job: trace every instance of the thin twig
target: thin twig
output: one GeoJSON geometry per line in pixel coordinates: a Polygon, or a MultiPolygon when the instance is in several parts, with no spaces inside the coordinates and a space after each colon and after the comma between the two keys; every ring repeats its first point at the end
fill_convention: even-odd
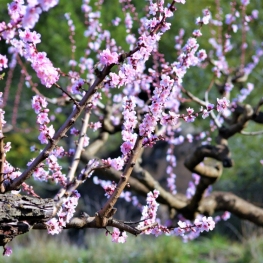
{"type": "Polygon", "coordinates": [[[5,192],[4,179],[4,164],[5,160],[4,143],[4,137],[2,127],[2,114],[3,114],[1,110],[0,111],[0,192],[3,193],[5,192]]]}
{"type": "Polygon", "coordinates": [[[84,117],[82,121],[82,127],[80,133],[78,142],[74,157],[68,173],[67,177],[70,183],[71,182],[72,182],[77,168],[80,160],[81,154],[81,153],[83,150],[83,145],[84,141],[88,126],[91,110],[89,107],[88,109],[86,109],[84,117]]]}
{"type": "Polygon", "coordinates": [[[240,133],[243,135],[249,136],[262,135],[263,134],[263,130],[261,131],[247,132],[242,130],[240,133]]]}
{"type": "Polygon", "coordinates": [[[143,138],[139,137],[138,135],[134,148],[131,153],[130,157],[123,173],[123,174],[120,179],[118,184],[115,189],[113,193],[108,200],[104,206],[98,213],[99,214],[101,218],[106,217],[110,214],[115,204],[126,186],[133,169],[134,166],[142,149],[142,144],[143,138]]]}

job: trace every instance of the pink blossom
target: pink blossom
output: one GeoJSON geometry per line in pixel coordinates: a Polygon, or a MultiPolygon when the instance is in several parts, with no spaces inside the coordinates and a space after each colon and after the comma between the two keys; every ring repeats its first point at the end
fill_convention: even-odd
{"type": "Polygon", "coordinates": [[[9,247],[4,246],[3,256],[8,256],[9,257],[12,253],[12,249],[9,247]]]}
{"type": "Polygon", "coordinates": [[[149,14],[154,15],[156,15],[157,10],[158,12],[158,7],[157,3],[153,3],[151,0],[149,8],[149,14]]]}
{"type": "Polygon", "coordinates": [[[47,11],[51,8],[57,5],[59,1],[60,0],[38,0],[38,1],[40,5],[43,10],[43,11],[47,11]]]}
{"type": "Polygon", "coordinates": [[[183,119],[187,122],[194,122],[194,121],[196,117],[192,115],[187,115],[189,116],[184,116],[183,119]]]}
{"type": "MultiPolygon", "coordinates": [[[[147,195],[146,202],[147,202],[146,206],[143,207],[142,211],[142,215],[141,220],[143,220],[143,221],[139,223],[138,227],[139,229],[142,227],[148,226],[154,223],[155,223],[156,219],[157,210],[159,205],[156,201],[157,197],[158,199],[159,191],[155,190],[153,192],[149,192],[147,195]]],[[[150,234],[152,233],[152,229],[148,229],[143,232],[146,234],[150,234]]]]}
{"type": "Polygon", "coordinates": [[[131,13],[126,13],[125,21],[126,29],[127,27],[127,32],[130,32],[131,27],[132,29],[133,22],[132,18],[130,14],[131,13]]]}
{"type": "Polygon", "coordinates": [[[199,228],[201,232],[205,231],[209,232],[207,231],[212,230],[215,228],[215,223],[212,217],[204,217],[200,220],[201,219],[197,219],[194,221],[194,225],[199,228]]]}
{"type": "Polygon", "coordinates": [[[77,190],[75,190],[70,197],[68,197],[62,205],[62,206],[57,215],[58,215],[59,219],[59,223],[60,227],[62,227],[66,225],[66,223],[68,223],[73,216],[74,212],[75,214],[75,209],[78,203],[78,199],[80,198],[80,195],[77,190]]]}
{"type": "Polygon", "coordinates": [[[188,115],[192,115],[194,113],[194,109],[189,107],[189,108],[186,109],[186,110],[188,114],[188,115]]]}
{"type": "Polygon", "coordinates": [[[118,63],[118,54],[115,52],[110,52],[110,50],[108,49],[104,50],[100,53],[100,61],[103,65],[107,66],[111,64],[115,64],[118,63]]]}
{"type": "Polygon", "coordinates": [[[116,18],[112,20],[112,24],[115,26],[118,26],[121,20],[119,17],[116,17],[116,18]]]}
{"type": "Polygon", "coordinates": [[[53,138],[53,137],[55,133],[55,131],[52,124],[50,127],[48,127],[44,125],[43,124],[40,128],[40,135],[38,137],[39,141],[40,139],[41,144],[47,144],[49,139],[53,138]]]}
{"type": "Polygon", "coordinates": [[[18,22],[21,17],[22,16],[23,16],[25,11],[24,7],[23,2],[15,1],[10,4],[6,4],[8,5],[8,12],[10,16],[14,23],[18,22]]]}
{"type": "Polygon", "coordinates": [[[74,127],[70,129],[70,134],[75,135],[73,136],[78,136],[80,133],[80,131],[74,127]]]}
{"type": "Polygon", "coordinates": [[[37,117],[37,123],[42,124],[40,125],[46,124],[50,122],[48,115],[48,111],[50,110],[46,109],[44,110],[46,111],[39,113],[39,115],[37,117]]]}
{"type": "Polygon", "coordinates": [[[221,214],[221,218],[225,221],[226,221],[231,217],[231,213],[227,211],[226,210],[222,216],[221,214]]]}
{"type": "Polygon", "coordinates": [[[11,147],[11,142],[8,142],[4,144],[4,152],[6,153],[10,151],[11,147]]]}
{"type": "Polygon", "coordinates": [[[0,53],[0,71],[4,70],[3,69],[3,68],[7,68],[9,66],[7,65],[8,59],[6,57],[6,55],[1,55],[0,53]]]}
{"type": "Polygon", "coordinates": [[[207,57],[206,51],[203,49],[202,49],[198,51],[197,56],[199,60],[200,61],[204,61],[207,57]]]}
{"type": "Polygon", "coordinates": [[[258,17],[259,11],[257,10],[252,10],[252,11],[251,15],[253,19],[257,19],[258,17]]]}
{"type": "Polygon", "coordinates": [[[245,6],[249,4],[250,2],[250,0],[241,0],[241,4],[245,6]]]}
{"type": "Polygon", "coordinates": [[[89,144],[89,142],[90,138],[86,135],[85,135],[83,143],[83,148],[87,147],[89,144]]]}
{"type": "Polygon", "coordinates": [[[61,231],[62,230],[57,219],[55,218],[53,218],[51,219],[45,223],[47,227],[48,233],[52,235],[57,234],[59,234],[61,231]]]}
{"type": "Polygon", "coordinates": [[[137,39],[133,36],[135,35],[129,34],[128,34],[126,38],[126,42],[130,45],[131,45],[135,44],[136,40],[137,39]]]}
{"type": "Polygon", "coordinates": [[[121,151],[123,155],[126,155],[132,150],[134,145],[130,142],[124,142],[121,146],[121,151]]]}
{"type": "Polygon", "coordinates": [[[212,111],[210,110],[214,109],[214,104],[208,103],[207,103],[206,107],[208,111],[212,111]]]}
{"type": "Polygon", "coordinates": [[[111,235],[112,237],[112,242],[119,243],[125,243],[127,238],[127,235],[125,231],[121,232],[120,231],[118,228],[113,228],[113,231],[111,235]]]}
{"type": "Polygon", "coordinates": [[[194,37],[198,37],[202,36],[202,34],[200,30],[194,30],[192,34],[193,34],[194,37]]]}
{"type": "Polygon", "coordinates": [[[96,131],[102,127],[101,121],[100,123],[99,121],[94,123],[92,122],[90,122],[89,126],[92,130],[93,128],[93,131],[96,131]]]}
{"type": "Polygon", "coordinates": [[[81,79],[79,79],[76,81],[75,82],[72,86],[71,89],[72,94],[81,94],[82,88],[83,85],[85,84],[83,79],[79,78],[81,79]]]}
{"type": "Polygon", "coordinates": [[[226,99],[226,97],[221,98],[223,99],[218,99],[217,97],[217,110],[218,112],[222,112],[222,113],[226,110],[230,103],[230,101],[226,99]]]}
{"type": "Polygon", "coordinates": [[[105,196],[108,198],[110,198],[110,197],[113,193],[116,187],[116,183],[114,182],[112,182],[106,181],[103,188],[104,188],[105,192],[105,196]]]}
{"type": "Polygon", "coordinates": [[[37,149],[35,145],[31,145],[33,146],[30,146],[30,150],[31,152],[35,152],[37,149]]]}
{"type": "Polygon", "coordinates": [[[25,29],[24,31],[20,30],[19,31],[19,36],[22,41],[31,43],[36,44],[41,42],[40,38],[41,36],[40,34],[35,31],[31,32],[30,31],[29,29],[25,29]]]}
{"type": "Polygon", "coordinates": [[[42,61],[37,59],[39,58],[39,56],[33,61],[32,66],[33,68],[36,72],[38,77],[41,81],[42,84],[48,88],[49,88],[55,83],[58,81],[59,77],[58,71],[54,68],[51,62],[48,58],[43,59],[42,61]]]}
{"type": "Polygon", "coordinates": [[[39,15],[40,15],[42,11],[41,8],[33,6],[28,5],[26,9],[25,14],[22,20],[23,29],[24,28],[33,28],[38,20],[39,20],[39,15]]]}
{"type": "Polygon", "coordinates": [[[208,110],[204,109],[202,115],[203,120],[204,119],[208,117],[209,115],[209,114],[208,110]]]}
{"type": "Polygon", "coordinates": [[[191,181],[188,183],[188,187],[186,191],[186,196],[189,200],[195,193],[196,191],[196,188],[195,184],[191,181]]]}
{"type": "Polygon", "coordinates": [[[107,159],[111,166],[113,168],[117,170],[122,170],[122,169],[124,165],[124,160],[120,157],[113,159],[109,158],[107,159]]]}
{"type": "Polygon", "coordinates": [[[63,156],[65,152],[64,148],[61,146],[56,146],[54,150],[53,149],[52,154],[58,158],[64,157],[63,156]]]}
{"type": "Polygon", "coordinates": [[[35,180],[43,181],[47,181],[49,178],[49,172],[45,170],[42,167],[38,167],[34,169],[33,176],[35,180]]]}

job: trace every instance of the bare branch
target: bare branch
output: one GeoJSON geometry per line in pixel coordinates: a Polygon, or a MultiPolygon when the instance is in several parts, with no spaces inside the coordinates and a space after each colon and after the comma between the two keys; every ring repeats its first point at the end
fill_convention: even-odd
{"type": "Polygon", "coordinates": [[[249,132],[243,131],[239,132],[243,135],[250,136],[262,135],[263,134],[263,130],[259,131],[249,132]]]}
{"type": "Polygon", "coordinates": [[[3,193],[5,192],[4,177],[4,165],[5,159],[4,142],[4,137],[2,125],[2,113],[0,108],[0,192],[3,193]]]}
{"type": "Polygon", "coordinates": [[[128,163],[127,163],[124,171],[118,184],[115,189],[115,190],[104,206],[99,212],[100,217],[102,218],[109,215],[114,206],[117,201],[123,190],[126,186],[134,166],[136,162],[141,150],[142,150],[142,143],[143,139],[138,136],[133,150],[131,153],[128,163]]]}
{"type": "Polygon", "coordinates": [[[81,154],[81,153],[83,150],[83,145],[85,136],[87,131],[89,119],[90,117],[90,109],[86,109],[83,120],[82,121],[82,127],[80,132],[79,137],[77,148],[74,155],[72,163],[69,169],[68,175],[67,175],[69,182],[72,182],[78,165],[80,160],[81,154]]]}

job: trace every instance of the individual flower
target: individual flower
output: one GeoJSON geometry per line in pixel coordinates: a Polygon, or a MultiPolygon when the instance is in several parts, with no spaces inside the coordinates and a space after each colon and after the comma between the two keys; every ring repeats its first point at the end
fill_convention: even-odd
{"type": "Polygon", "coordinates": [[[40,132],[40,136],[39,134],[38,139],[40,140],[41,144],[47,144],[49,139],[53,138],[53,137],[55,133],[55,131],[52,124],[50,127],[48,127],[45,125],[41,125],[40,130],[39,128],[40,132]]]}
{"type": "Polygon", "coordinates": [[[112,242],[119,243],[125,243],[127,238],[127,235],[125,231],[121,232],[118,228],[113,228],[113,231],[111,235],[112,237],[112,242]]]}
{"type": "Polygon", "coordinates": [[[107,160],[111,166],[113,168],[117,170],[122,170],[122,169],[124,165],[124,160],[120,157],[113,159],[108,158],[108,160],[107,160]]]}
{"type": "Polygon", "coordinates": [[[62,230],[57,219],[55,218],[53,218],[51,219],[45,223],[49,234],[53,235],[55,234],[59,234],[61,231],[62,230]]]}
{"type": "Polygon", "coordinates": [[[35,31],[31,32],[29,29],[25,29],[23,32],[23,30],[19,30],[19,35],[20,39],[24,42],[32,43],[36,45],[37,44],[41,42],[40,38],[41,36],[41,35],[35,31]]]}
{"type": "Polygon", "coordinates": [[[9,257],[12,253],[12,249],[10,247],[6,247],[5,245],[3,252],[3,256],[8,256],[9,257]]]}
{"type": "Polygon", "coordinates": [[[37,123],[42,125],[45,124],[49,123],[50,121],[48,115],[49,110],[48,109],[44,109],[41,113],[38,114],[37,119],[37,123]]]}
{"type": "Polygon", "coordinates": [[[59,1],[60,0],[38,0],[38,2],[43,10],[43,11],[47,11],[51,8],[57,5],[59,1]]]}
{"type": "Polygon", "coordinates": [[[230,103],[229,99],[228,101],[226,97],[221,98],[223,99],[218,99],[217,97],[217,111],[223,113],[224,113],[225,109],[226,110],[230,103]]]}
{"type": "Polygon", "coordinates": [[[0,53],[0,71],[4,70],[3,69],[3,68],[7,68],[9,66],[7,64],[8,60],[5,55],[1,55],[0,53]]]}
{"type": "Polygon", "coordinates": [[[79,79],[76,81],[75,82],[72,86],[71,89],[72,94],[81,94],[82,88],[83,85],[85,84],[83,79],[79,78],[81,79],[79,79]]]}
{"type": "Polygon", "coordinates": [[[116,63],[114,64],[118,63],[118,54],[116,52],[112,52],[108,49],[104,50],[103,50],[100,55],[100,60],[101,64],[105,65],[106,66],[110,65],[111,64],[116,63]]]}
{"type": "Polygon", "coordinates": [[[231,213],[227,211],[225,211],[221,217],[224,221],[226,221],[231,217],[231,213]]]}
{"type": "Polygon", "coordinates": [[[241,4],[245,6],[249,4],[250,2],[250,0],[241,0],[241,4]]]}

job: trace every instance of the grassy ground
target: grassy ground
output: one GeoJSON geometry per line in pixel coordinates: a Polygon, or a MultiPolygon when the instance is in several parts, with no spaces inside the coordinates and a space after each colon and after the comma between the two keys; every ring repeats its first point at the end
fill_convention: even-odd
{"type": "Polygon", "coordinates": [[[263,238],[249,239],[242,244],[232,242],[219,236],[215,236],[211,238],[199,238],[199,240],[185,244],[178,238],[162,236],[158,238],[146,237],[129,237],[126,244],[116,244],[111,242],[110,237],[106,237],[102,235],[87,234],[87,241],[86,248],[79,248],[75,245],[71,245],[62,235],[56,238],[48,237],[44,231],[36,233],[31,233],[26,237],[19,238],[11,243],[13,254],[9,257],[0,257],[0,262],[25,263],[74,263],[99,262],[108,263],[171,263],[175,262],[182,263],[245,263],[252,262],[254,263],[263,262],[263,238]]]}

